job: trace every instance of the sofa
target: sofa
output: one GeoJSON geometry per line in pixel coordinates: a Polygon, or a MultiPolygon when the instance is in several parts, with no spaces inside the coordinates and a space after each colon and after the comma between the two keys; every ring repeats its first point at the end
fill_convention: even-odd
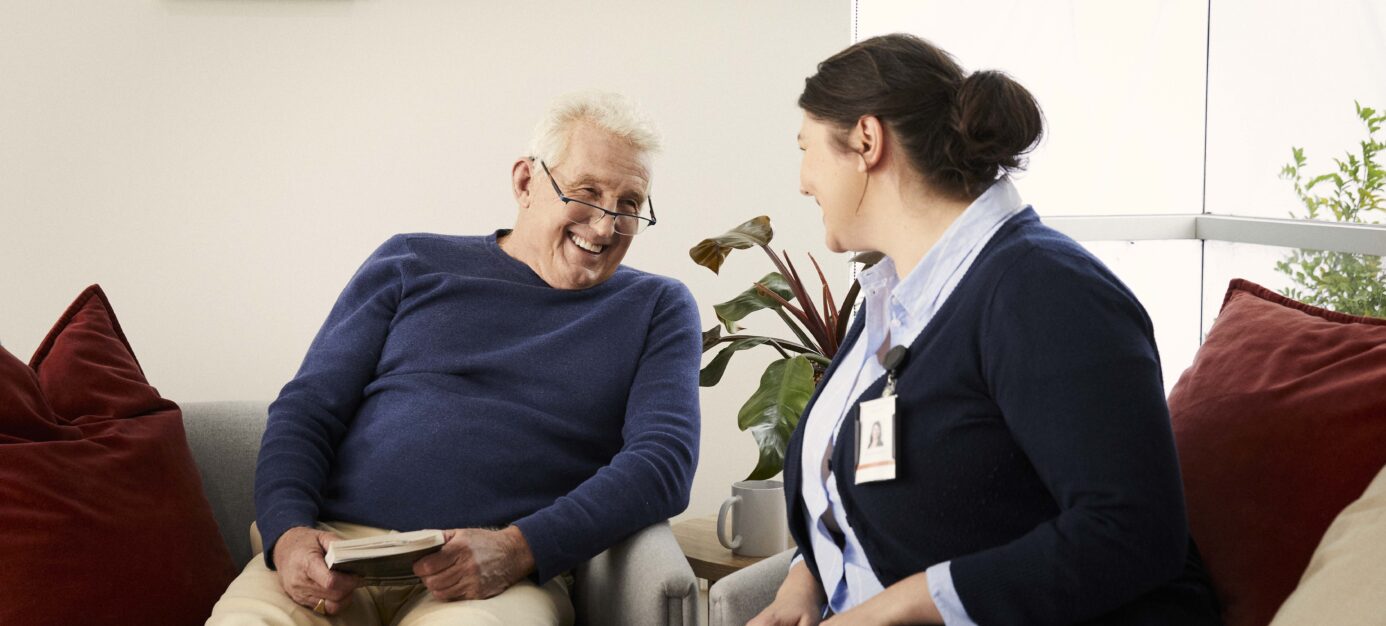
{"type": "MultiPolygon", "coordinates": [[[[1238,279],[1231,281],[1218,316],[1194,360],[1171,391],[1168,401],[1188,507],[1189,525],[1219,597],[1227,626],[1295,626],[1301,624],[1386,625],[1386,470],[1386,319],[1350,315],[1304,304],[1250,282],[1238,279]]],[[[717,581],[709,593],[709,626],[742,625],[771,603],[789,568],[791,550],[717,581]]]]}
{"type": "MultiPolygon", "coordinates": [[[[667,523],[660,523],[637,533],[576,569],[573,599],[578,623],[593,626],[697,626],[700,610],[697,581],[667,523]]],[[[222,536],[237,567],[242,567],[253,557],[249,529],[254,520],[253,479],[258,449],[267,418],[267,403],[242,401],[186,403],[182,405],[184,426],[191,451],[200,472],[204,490],[222,536]]]]}
{"type": "MultiPolygon", "coordinates": [[[[174,403],[149,382],[103,290],[92,284],[62,314],[26,364],[0,345],[0,562],[0,623],[41,626],[154,624],[191,625],[205,622],[214,604],[255,553],[251,546],[254,472],[269,407],[265,402],[174,403]]],[[[639,531],[575,569],[573,600],[578,623],[590,625],[697,625],[701,606],[696,579],[666,522],[639,531]]]]}

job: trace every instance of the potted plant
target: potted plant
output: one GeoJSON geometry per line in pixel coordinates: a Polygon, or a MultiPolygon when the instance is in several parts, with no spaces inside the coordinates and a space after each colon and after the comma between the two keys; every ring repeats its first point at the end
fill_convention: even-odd
{"type": "MultiPolygon", "coordinates": [[[[1386,167],[1379,161],[1386,144],[1376,137],[1386,119],[1386,113],[1355,103],[1357,117],[1366,127],[1367,137],[1359,143],[1359,154],[1347,153],[1343,159],[1333,159],[1334,169],[1316,176],[1306,173],[1307,161],[1303,148],[1292,147],[1293,162],[1283,167],[1281,177],[1292,182],[1294,191],[1306,210],[1307,219],[1322,219],[1331,215],[1336,222],[1377,223],[1372,218],[1386,212],[1386,167]]],[[[1386,317],[1386,273],[1380,256],[1316,250],[1295,250],[1276,264],[1276,270],[1292,279],[1294,286],[1283,291],[1283,295],[1313,305],[1355,315],[1386,317]]],[[[1302,218],[1291,212],[1291,218],[1302,218]]]]}
{"type": "MultiPolygon", "coordinates": [[[[856,280],[840,303],[835,300],[823,271],[812,255],[808,255],[821,284],[821,306],[815,303],[808,287],[787,255],[775,252],[768,244],[774,236],[768,216],[759,216],[715,237],[705,239],[689,250],[692,260],[716,273],[732,250],[759,247],[769,257],[774,269],[731,300],[713,306],[720,323],[703,333],[703,353],[722,347],[700,372],[700,385],[708,388],[719,383],[734,353],[762,345],[774,350],[781,356],[766,367],[758,388],[738,412],[738,428],[753,433],[759,448],[759,461],[747,480],[766,480],[782,471],[787,442],[816,386],[846,336],[849,315],[860,289],[856,280]],[[752,312],[768,309],[776,312],[794,338],[743,333],[739,322],[752,312]]],[[[871,265],[881,258],[877,253],[854,256],[853,261],[871,265]]]]}

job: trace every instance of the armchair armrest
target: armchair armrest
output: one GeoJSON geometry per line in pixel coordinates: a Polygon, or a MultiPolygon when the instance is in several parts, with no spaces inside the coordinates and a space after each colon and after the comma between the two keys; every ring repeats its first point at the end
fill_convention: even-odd
{"type": "Polygon", "coordinates": [[[710,607],[709,626],[743,626],[774,600],[775,595],[786,576],[794,553],[792,549],[766,559],[720,580],[711,587],[709,601],[710,607]]]}
{"type": "Polygon", "coordinates": [[[583,564],[576,570],[573,598],[578,624],[590,625],[697,626],[700,607],[697,581],[667,522],[660,522],[642,530],[583,564]]]}

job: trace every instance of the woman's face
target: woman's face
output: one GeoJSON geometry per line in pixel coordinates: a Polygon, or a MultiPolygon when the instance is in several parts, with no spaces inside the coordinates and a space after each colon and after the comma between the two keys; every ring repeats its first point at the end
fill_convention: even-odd
{"type": "Polygon", "coordinates": [[[805,113],[798,139],[799,146],[803,154],[800,176],[801,193],[814,199],[821,209],[825,232],[826,246],[834,252],[870,249],[863,246],[858,235],[861,224],[857,218],[867,178],[862,155],[845,150],[833,136],[842,132],[805,113]]]}

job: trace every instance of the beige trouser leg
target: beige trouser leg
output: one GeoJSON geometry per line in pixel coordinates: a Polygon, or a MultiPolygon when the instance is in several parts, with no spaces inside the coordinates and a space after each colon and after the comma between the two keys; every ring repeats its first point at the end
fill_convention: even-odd
{"type": "Polygon", "coordinates": [[[417,593],[400,610],[392,626],[427,626],[450,625],[485,626],[572,626],[575,614],[569,597],[570,587],[569,576],[558,576],[541,587],[527,580],[523,580],[499,595],[485,600],[440,602],[427,593],[417,593]]]}
{"type": "MultiPolygon", "coordinates": [[[[387,587],[362,587],[353,592],[351,602],[335,616],[327,617],[314,614],[310,608],[298,605],[283,592],[277,572],[270,570],[259,555],[258,533],[251,527],[257,554],[218,601],[207,624],[211,626],[274,625],[426,626],[436,624],[474,626],[570,626],[574,619],[569,593],[570,581],[568,576],[557,577],[540,587],[525,579],[498,596],[486,600],[441,602],[434,599],[422,585],[387,587]]],[[[349,523],[331,522],[318,524],[319,529],[335,533],[346,539],[382,534],[389,531],[349,523]]]]}

